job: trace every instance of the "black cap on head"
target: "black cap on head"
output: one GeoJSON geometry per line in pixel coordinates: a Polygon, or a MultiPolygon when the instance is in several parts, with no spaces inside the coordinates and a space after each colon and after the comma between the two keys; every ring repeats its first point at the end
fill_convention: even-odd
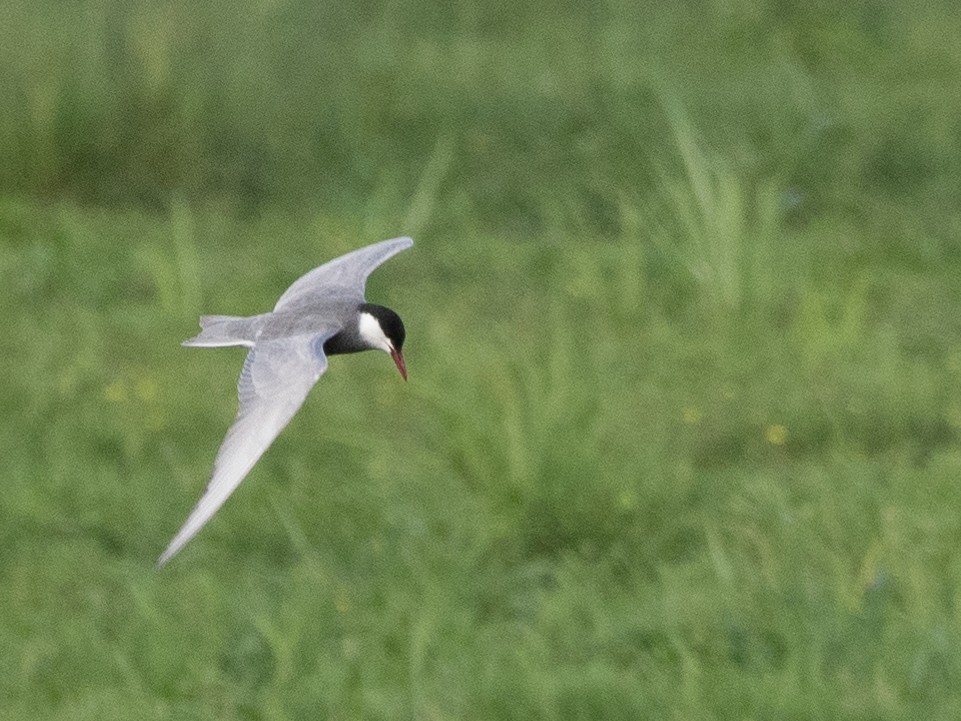
{"type": "Polygon", "coordinates": [[[363,304],[360,309],[361,312],[366,312],[376,318],[385,334],[397,351],[402,350],[404,343],[406,334],[404,325],[398,314],[392,310],[386,307],[374,304],[363,304]]]}

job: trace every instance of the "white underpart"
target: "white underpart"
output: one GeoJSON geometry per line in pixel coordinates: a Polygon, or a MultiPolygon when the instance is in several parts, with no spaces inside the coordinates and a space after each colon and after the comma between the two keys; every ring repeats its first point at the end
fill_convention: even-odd
{"type": "Polygon", "coordinates": [[[373,348],[381,349],[390,354],[393,348],[390,341],[384,332],[378,320],[372,315],[366,312],[361,312],[359,322],[359,333],[362,339],[373,348]]]}

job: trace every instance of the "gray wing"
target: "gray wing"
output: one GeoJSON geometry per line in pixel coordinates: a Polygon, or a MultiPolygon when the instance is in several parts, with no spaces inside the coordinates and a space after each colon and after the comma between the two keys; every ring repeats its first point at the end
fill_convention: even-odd
{"type": "Polygon", "coordinates": [[[225,437],[215,461],[212,477],[199,501],[180,530],[157,561],[158,567],[162,566],[181,550],[193,536],[197,534],[223,504],[302,405],[309,391],[327,368],[327,359],[323,352],[323,343],[338,331],[333,327],[317,333],[296,336],[259,343],[248,353],[238,384],[239,408],[237,418],[225,437]]]}
{"type": "Polygon", "coordinates": [[[318,288],[326,286],[338,286],[356,290],[359,297],[363,298],[367,278],[377,267],[396,254],[412,246],[413,240],[407,236],[380,242],[348,253],[310,271],[294,282],[279,299],[274,309],[276,311],[314,293],[318,288]]]}

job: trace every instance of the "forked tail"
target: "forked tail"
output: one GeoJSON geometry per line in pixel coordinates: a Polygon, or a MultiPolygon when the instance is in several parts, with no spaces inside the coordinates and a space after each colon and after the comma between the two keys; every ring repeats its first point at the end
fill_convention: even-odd
{"type": "Polygon", "coordinates": [[[201,334],[182,342],[182,346],[201,347],[220,347],[240,345],[250,347],[254,345],[254,318],[216,315],[206,315],[200,317],[201,334]]]}

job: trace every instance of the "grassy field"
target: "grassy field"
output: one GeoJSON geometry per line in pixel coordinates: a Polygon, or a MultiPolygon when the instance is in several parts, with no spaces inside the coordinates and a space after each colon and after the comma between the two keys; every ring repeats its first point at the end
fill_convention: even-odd
{"type": "Polygon", "coordinates": [[[2,501],[0,509],[0,719],[120,720],[475,719],[961,719],[961,44],[961,20],[949,2],[911,11],[894,2],[632,4],[456,2],[439,9],[412,3],[212,3],[8,2],[0,13],[0,268],[2,501]],[[181,349],[201,313],[262,313],[299,274],[346,250],[405,233],[418,242],[372,276],[368,297],[397,309],[408,327],[406,385],[383,353],[336,358],[302,410],[214,521],[161,573],[153,563],[199,496],[234,410],[242,351],[181,349]]]}

